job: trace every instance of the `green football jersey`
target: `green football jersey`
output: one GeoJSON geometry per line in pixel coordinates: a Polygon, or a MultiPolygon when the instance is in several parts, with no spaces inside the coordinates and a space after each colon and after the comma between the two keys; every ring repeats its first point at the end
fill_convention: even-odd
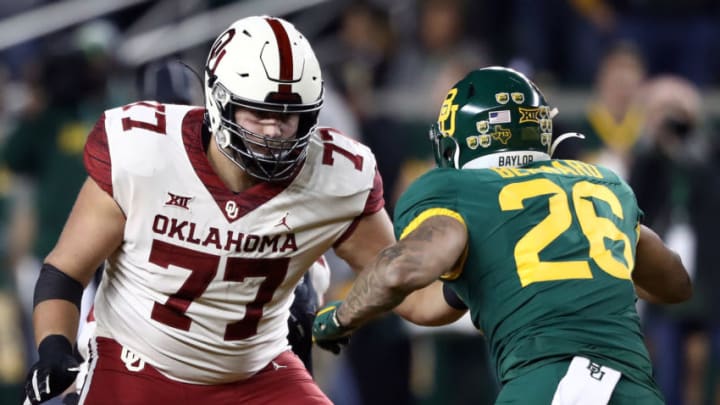
{"type": "Polygon", "coordinates": [[[486,335],[500,380],[504,382],[544,364],[581,354],[601,364],[617,369],[630,379],[655,389],[648,353],[643,341],[635,305],[636,295],[631,279],[641,213],[631,188],[613,172],[605,168],[571,160],[552,160],[532,163],[521,168],[509,167],[471,170],[435,169],[425,174],[410,186],[398,202],[395,212],[395,232],[400,239],[433,215],[450,215],[465,222],[469,239],[464,265],[442,277],[468,306],[474,325],[486,335]]]}

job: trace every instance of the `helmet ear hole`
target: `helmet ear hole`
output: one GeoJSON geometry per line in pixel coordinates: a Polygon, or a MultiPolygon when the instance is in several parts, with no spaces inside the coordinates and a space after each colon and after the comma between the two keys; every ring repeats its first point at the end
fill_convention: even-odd
{"type": "Polygon", "coordinates": [[[448,167],[457,168],[457,161],[459,150],[458,144],[455,138],[448,136],[440,139],[440,153],[444,164],[443,167],[448,167]]]}
{"type": "Polygon", "coordinates": [[[444,136],[440,130],[437,122],[431,126],[429,133],[429,138],[433,145],[433,153],[437,167],[448,167],[457,168],[457,160],[459,156],[459,149],[457,141],[453,136],[444,136]]]}
{"type": "Polygon", "coordinates": [[[454,150],[451,148],[446,148],[443,152],[443,158],[448,161],[452,161],[452,160],[454,156],[454,150]]]}

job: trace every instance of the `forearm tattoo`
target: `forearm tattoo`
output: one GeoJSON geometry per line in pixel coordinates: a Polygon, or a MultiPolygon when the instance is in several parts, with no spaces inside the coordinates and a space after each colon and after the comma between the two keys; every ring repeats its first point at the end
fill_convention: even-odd
{"type": "Polygon", "coordinates": [[[389,283],[390,277],[389,272],[401,272],[420,271],[428,249],[432,244],[433,236],[441,235],[442,220],[432,224],[424,224],[401,242],[387,248],[380,253],[372,266],[364,270],[355,281],[351,290],[339,310],[338,316],[340,321],[344,326],[355,327],[362,324],[376,316],[399,305],[412,290],[409,286],[393,286],[389,283]]]}
{"type": "Polygon", "coordinates": [[[375,316],[392,308],[402,302],[406,294],[388,287],[382,273],[392,266],[393,262],[402,257],[404,249],[402,245],[394,245],[381,252],[373,267],[362,272],[355,281],[351,290],[342,305],[338,315],[343,326],[353,327],[364,323],[375,316]]]}

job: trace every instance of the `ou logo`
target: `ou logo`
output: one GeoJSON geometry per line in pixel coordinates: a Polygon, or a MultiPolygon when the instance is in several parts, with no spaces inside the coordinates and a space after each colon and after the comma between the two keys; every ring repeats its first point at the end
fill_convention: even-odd
{"type": "Polygon", "coordinates": [[[234,219],[238,216],[238,207],[235,201],[231,200],[227,201],[225,205],[225,209],[226,213],[229,218],[234,219]]]}

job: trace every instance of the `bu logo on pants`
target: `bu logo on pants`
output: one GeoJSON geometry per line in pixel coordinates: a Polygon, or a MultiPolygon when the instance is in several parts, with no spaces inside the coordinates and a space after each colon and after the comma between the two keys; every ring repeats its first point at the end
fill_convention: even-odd
{"type": "Polygon", "coordinates": [[[605,373],[606,372],[602,371],[602,366],[596,363],[592,362],[590,362],[587,367],[588,370],[590,370],[590,376],[595,379],[599,381],[601,381],[605,374],[605,373]]]}

